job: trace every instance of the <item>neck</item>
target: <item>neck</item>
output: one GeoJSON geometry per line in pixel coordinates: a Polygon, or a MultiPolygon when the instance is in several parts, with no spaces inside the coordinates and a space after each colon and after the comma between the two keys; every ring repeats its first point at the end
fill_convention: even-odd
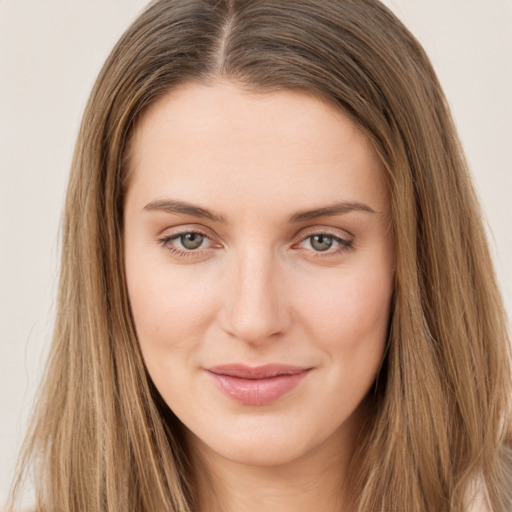
{"type": "Polygon", "coordinates": [[[277,465],[253,465],[227,459],[214,452],[190,432],[188,442],[192,449],[198,488],[198,507],[195,512],[285,512],[353,512],[356,508],[348,484],[351,471],[357,464],[353,460],[355,442],[358,432],[359,422],[355,422],[351,425],[346,425],[321,445],[293,460],[277,465]]]}
{"type": "Polygon", "coordinates": [[[323,472],[308,468],[295,467],[291,470],[285,466],[257,468],[234,464],[224,467],[214,475],[210,473],[210,479],[200,484],[199,505],[198,512],[233,512],[242,510],[246,512],[309,512],[313,510],[320,512],[349,512],[354,509],[347,500],[343,491],[343,478],[338,466],[323,472]]]}

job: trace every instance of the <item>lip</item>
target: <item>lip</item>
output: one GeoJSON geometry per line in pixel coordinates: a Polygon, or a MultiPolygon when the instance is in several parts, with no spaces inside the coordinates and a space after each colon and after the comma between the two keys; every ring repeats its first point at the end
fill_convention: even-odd
{"type": "Polygon", "coordinates": [[[242,364],[229,364],[204,369],[212,377],[214,382],[221,391],[230,398],[245,405],[267,405],[276,401],[299,385],[303,378],[307,376],[312,368],[278,364],[269,364],[257,367],[253,367],[242,364]]]}

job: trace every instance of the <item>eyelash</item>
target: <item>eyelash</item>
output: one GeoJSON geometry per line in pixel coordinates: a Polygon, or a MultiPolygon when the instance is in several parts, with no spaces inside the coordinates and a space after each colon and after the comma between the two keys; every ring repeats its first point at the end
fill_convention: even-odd
{"type": "Polygon", "coordinates": [[[211,240],[206,234],[200,231],[196,230],[189,230],[185,231],[179,232],[178,233],[158,239],[158,242],[167,250],[171,253],[180,257],[192,257],[202,253],[205,249],[189,250],[182,250],[170,245],[171,242],[180,238],[188,234],[194,234],[202,236],[206,239],[211,240]]]}
{"type": "MultiPolygon", "coordinates": [[[[312,250],[313,256],[314,258],[323,257],[325,258],[331,256],[336,255],[353,250],[354,244],[352,240],[347,240],[327,231],[314,231],[301,238],[294,246],[304,242],[309,239],[311,239],[315,236],[325,236],[331,238],[334,242],[338,244],[338,248],[334,250],[318,251],[312,250]]],[[[181,250],[170,244],[172,242],[188,234],[193,234],[202,236],[206,239],[211,240],[211,238],[204,232],[197,230],[186,230],[172,235],[159,238],[158,241],[163,248],[170,252],[170,253],[179,257],[194,257],[209,249],[185,250],[181,250]]]]}
{"type": "Polygon", "coordinates": [[[310,240],[310,246],[311,244],[311,239],[315,236],[325,236],[331,238],[333,242],[338,244],[337,248],[333,250],[328,249],[325,251],[316,251],[313,249],[311,249],[312,255],[315,258],[326,258],[330,256],[335,256],[353,250],[354,246],[353,240],[346,239],[327,231],[317,231],[309,233],[307,236],[301,238],[300,243],[310,240]]]}

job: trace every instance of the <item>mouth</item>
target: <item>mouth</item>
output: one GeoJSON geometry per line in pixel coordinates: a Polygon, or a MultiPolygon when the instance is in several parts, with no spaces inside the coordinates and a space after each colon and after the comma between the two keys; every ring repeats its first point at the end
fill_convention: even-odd
{"type": "Polygon", "coordinates": [[[230,398],[245,405],[267,405],[276,401],[297,387],[304,378],[308,375],[312,368],[301,367],[277,364],[271,364],[255,367],[239,364],[232,364],[207,368],[206,372],[211,376],[218,389],[230,398]]]}

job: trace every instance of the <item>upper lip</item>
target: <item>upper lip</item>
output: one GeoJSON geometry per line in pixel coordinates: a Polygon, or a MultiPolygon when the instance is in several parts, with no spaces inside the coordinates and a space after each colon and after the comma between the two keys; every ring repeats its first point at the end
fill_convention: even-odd
{"type": "Polygon", "coordinates": [[[248,379],[261,379],[274,377],[282,375],[293,375],[312,369],[308,367],[302,367],[283,364],[278,364],[274,363],[255,367],[236,363],[238,364],[230,364],[222,365],[206,368],[207,371],[218,375],[222,375],[248,379]]]}

